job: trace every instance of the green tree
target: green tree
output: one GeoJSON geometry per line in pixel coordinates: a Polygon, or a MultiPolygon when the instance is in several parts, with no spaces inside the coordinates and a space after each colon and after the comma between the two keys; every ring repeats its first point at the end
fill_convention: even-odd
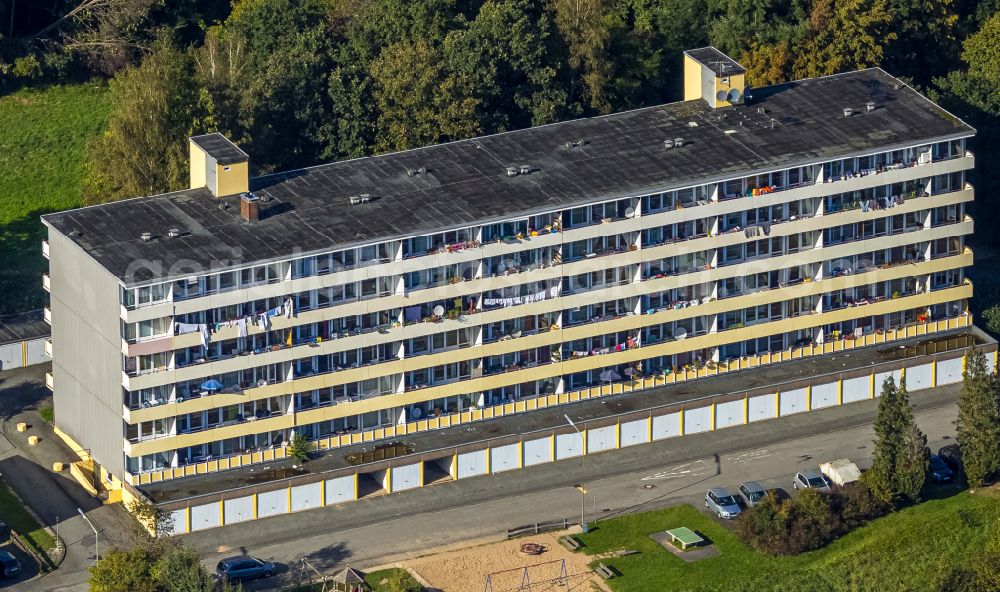
{"type": "Polygon", "coordinates": [[[299,433],[294,433],[290,441],[287,452],[290,457],[300,463],[307,463],[310,459],[310,454],[313,448],[312,443],[299,433]]]}
{"type": "Polygon", "coordinates": [[[469,92],[480,101],[476,110],[481,132],[494,133],[554,122],[572,113],[566,83],[560,73],[561,58],[552,47],[552,24],[550,15],[532,0],[487,0],[480,8],[474,20],[449,32],[443,43],[443,49],[449,68],[468,83],[469,92]]]}
{"type": "Polygon", "coordinates": [[[424,42],[412,44],[400,43],[387,47],[372,64],[372,76],[377,83],[374,93],[380,113],[376,141],[376,150],[380,152],[408,149],[449,140],[471,137],[479,131],[475,109],[479,101],[468,94],[465,82],[447,70],[440,51],[424,42]]]}
{"type": "Polygon", "coordinates": [[[605,8],[602,0],[553,0],[553,9],[555,16],[555,23],[568,48],[568,64],[578,75],[582,82],[584,99],[591,108],[601,113],[610,113],[611,107],[606,95],[605,87],[611,74],[611,63],[606,53],[609,40],[609,31],[605,18],[605,8]]]}
{"type": "Polygon", "coordinates": [[[84,203],[92,204],[181,189],[188,185],[187,138],[191,133],[197,115],[198,91],[191,74],[191,64],[188,55],[168,45],[161,45],[143,60],[140,66],[123,70],[111,81],[110,88],[113,108],[106,133],[87,146],[87,170],[84,186],[84,203]]]}
{"type": "Polygon", "coordinates": [[[888,12],[887,0],[814,0],[808,24],[809,34],[797,48],[794,72],[796,78],[820,76],[877,65],[883,58],[885,44],[896,38],[896,33],[890,27],[891,16],[888,12]]]}
{"type": "Polygon", "coordinates": [[[152,574],[152,566],[156,559],[155,555],[145,544],[129,549],[121,549],[113,548],[103,554],[100,561],[89,569],[90,574],[88,582],[91,592],[157,592],[157,586],[152,574]]]}
{"type": "Polygon", "coordinates": [[[978,487],[984,484],[988,477],[1000,468],[1000,409],[998,405],[997,375],[988,370],[985,356],[982,351],[972,350],[967,353],[962,389],[958,401],[958,417],[956,421],[956,434],[962,457],[963,469],[970,487],[978,487]]]}
{"type": "Polygon", "coordinates": [[[884,502],[895,502],[903,498],[916,502],[924,482],[929,456],[926,446],[926,439],[915,424],[904,382],[897,387],[891,375],[883,384],[874,426],[875,436],[872,466],[863,476],[863,480],[876,498],[884,502]]]}

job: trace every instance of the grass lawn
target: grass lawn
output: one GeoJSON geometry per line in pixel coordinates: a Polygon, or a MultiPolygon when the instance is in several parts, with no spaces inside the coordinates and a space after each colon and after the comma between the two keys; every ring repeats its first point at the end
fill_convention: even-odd
{"type": "Polygon", "coordinates": [[[39,219],[40,214],[76,207],[80,202],[86,141],[104,129],[110,110],[106,84],[89,83],[21,90],[0,97],[0,234],[0,252],[4,252],[4,263],[0,268],[0,315],[40,308],[45,301],[40,276],[47,266],[40,250],[45,233],[39,219]]]}
{"type": "Polygon", "coordinates": [[[5,482],[0,481],[0,519],[8,525],[13,531],[32,542],[36,548],[45,552],[55,547],[55,541],[25,509],[18,498],[14,496],[5,482]]]}
{"type": "Polygon", "coordinates": [[[975,494],[964,492],[949,498],[929,501],[882,518],[839,539],[825,548],[794,557],[773,557],[756,552],[742,544],[727,528],[694,507],[682,506],[600,522],[590,534],[578,536],[586,544],[585,553],[597,554],[623,549],[639,550],[638,554],[601,560],[623,574],[607,582],[614,592],[644,592],[655,590],[817,591],[822,590],[878,591],[882,592],[932,590],[940,565],[958,565],[969,550],[981,546],[990,528],[995,528],[1000,517],[1000,492],[984,490],[975,494]],[[685,525],[711,540],[718,548],[720,555],[687,564],[658,545],[647,535],[685,525]]]}
{"type": "Polygon", "coordinates": [[[50,424],[54,424],[54,409],[52,405],[47,404],[39,408],[38,412],[41,418],[50,424]]]}
{"type": "MultiPolygon", "coordinates": [[[[398,568],[391,568],[366,573],[366,582],[373,592],[416,592],[424,589],[420,585],[406,570],[398,568]]],[[[320,592],[323,584],[315,584],[311,586],[306,586],[290,589],[285,592],[320,592]]]]}

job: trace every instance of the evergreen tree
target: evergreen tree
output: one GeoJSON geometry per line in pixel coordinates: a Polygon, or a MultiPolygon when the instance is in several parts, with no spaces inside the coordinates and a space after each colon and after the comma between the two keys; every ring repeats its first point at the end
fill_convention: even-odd
{"type": "Polygon", "coordinates": [[[998,470],[1000,463],[1000,408],[998,408],[998,384],[996,375],[988,370],[985,356],[981,351],[971,350],[966,357],[966,366],[963,376],[963,384],[958,403],[958,418],[956,422],[957,439],[961,451],[963,468],[970,487],[980,487],[991,474],[998,470]]]}
{"type": "Polygon", "coordinates": [[[295,433],[290,440],[287,452],[288,456],[300,463],[308,462],[312,448],[312,444],[302,435],[295,433]]]}
{"type": "Polygon", "coordinates": [[[875,448],[872,467],[865,474],[863,479],[876,498],[886,503],[898,501],[902,497],[916,502],[923,486],[930,454],[926,446],[926,438],[915,424],[904,382],[897,387],[891,375],[883,384],[875,425],[875,448]]]}

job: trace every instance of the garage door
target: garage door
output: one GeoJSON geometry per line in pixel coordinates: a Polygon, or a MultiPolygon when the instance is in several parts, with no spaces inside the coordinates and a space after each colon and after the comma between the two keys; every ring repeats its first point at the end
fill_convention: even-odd
{"type": "Polygon", "coordinates": [[[217,501],[212,503],[191,507],[191,530],[196,531],[214,527],[220,526],[220,505],[217,501]]]}
{"type": "Polygon", "coordinates": [[[636,421],[625,422],[620,425],[620,446],[624,447],[638,444],[648,442],[649,438],[649,424],[647,420],[634,420],[636,421]]]}
{"type": "Polygon", "coordinates": [[[711,429],[711,407],[699,407],[701,408],[687,409],[684,412],[684,434],[692,434],[707,431],[711,429]]]}
{"type": "Polygon", "coordinates": [[[238,497],[240,498],[226,499],[224,502],[224,521],[226,525],[253,519],[253,496],[238,497]]]}
{"type": "Polygon", "coordinates": [[[940,385],[957,383],[962,381],[962,366],[963,358],[957,358],[949,360],[940,360],[937,362],[936,379],[936,383],[940,385]]]}
{"type": "Polygon", "coordinates": [[[806,398],[807,394],[805,388],[800,388],[779,393],[779,412],[780,416],[784,416],[807,411],[806,398]]]}
{"type": "Polygon", "coordinates": [[[292,487],[291,490],[291,501],[292,511],[299,511],[319,507],[322,505],[322,482],[318,482],[310,484],[292,487]]]}
{"type": "Polygon", "coordinates": [[[528,440],[523,442],[524,450],[524,466],[530,466],[553,461],[552,454],[552,439],[547,437],[542,439],[528,440]]]}
{"type": "Polygon", "coordinates": [[[811,409],[818,409],[833,406],[837,404],[837,394],[838,384],[836,382],[811,386],[811,409]]]}
{"type": "Polygon", "coordinates": [[[491,449],[491,462],[490,467],[492,472],[496,473],[519,468],[519,448],[518,444],[511,444],[509,445],[499,446],[491,449]]]}
{"type": "Polygon", "coordinates": [[[420,487],[421,467],[421,463],[416,463],[392,468],[392,490],[398,492],[420,487]]]}
{"type": "Polygon", "coordinates": [[[458,471],[457,469],[458,478],[463,478],[485,474],[487,471],[487,450],[482,450],[473,452],[463,453],[458,455],[458,471]]]}
{"type": "Polygon", "coordinates": [[[843,390],[842,395],[844,403],[853,402],[870,399],[871,381],[871,376],[863,376],[854,378],[843,380],[843,390]]]}
{"type": "Polygon", "coordinates": [[[325,482],[326,492],[326,504],[329,505],[335,504],[356,499],[356,485],[355,481],[356,477],[352,476],[341,477],[330,479],[325,482]]]}
{"type": "Polygon", "coordinates": [[[930,363],[906,368],[905,376],[906,386],[908,390],[913,391],[932,387],[932,367],[930,363]]]}
{"type": "Polygon", "coordinates": [[[751,422],[767,419],[771,419],[776,417],[776,394],[771,394],[751,397],[749,401],[748,410],[748,420],[751,422]]]}
{"type": "Polygon", "coordinates": [[[616,426],[604,426],[606,427],[594,428],[587,431],[587,442],[588,452],[591,453],[614,449],[616,446],[616,426]]]}
{"type": "Polygon", "coordinates": [[[557,459],[561,459],[578,456],[582,454],[582,435],[574,432],[570,434],[560,434],[556,436],[556,453],[557,459]]]}
{"type": "Polygon", "coordinates": [[[900,383],[902,374],[900,370],[896,370],[889,372],[879,372],[875,374],[874,389],[874,396],[877,397],[881,396],[881,392],[885,381],[891,377],[897,387],[900,383]]]}
{"type": "Polygon", "coordinates": [[[288,494],[286,488],[258,494],[258,518],[287,513],[288,509],[288,494]]]}
{"type": "Polygon", "coordinates": [[[744,418],[744,399],[716,404],[716,428],[721,428],[743,424],[744,418]]]}
{"type": "Polygon", "coordinates": [[[669,414],[652,417],[652,431],[654,440],[663,439],[680,435],[680,414],[676,412],[669,414]]]}

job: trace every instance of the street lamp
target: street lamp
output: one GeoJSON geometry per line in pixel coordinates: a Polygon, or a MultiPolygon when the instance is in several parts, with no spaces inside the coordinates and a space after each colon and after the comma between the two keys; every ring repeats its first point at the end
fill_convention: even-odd
{"type": "Polygon", "coordinates": [[[581,493],[581,516],[580,523],[582,532],[587,533],[589,529],[585,519],[586,497],[587,492],[583,480],[585,473],[585,462],[586,452],[584,448],[585,444],[583,435],[574,422],[570,419],[568,415],[564,414],[565,418],[569,424],[581,437],[581,483],[572,485],[581,493]]]}
{"type": "Polygon", "coordinates": [[[93,524],[85,514],[81,508],[77,507],[78,512],[92,529],[95,535],[95,565],[99,560],[99,547],[98,532],[93,524]]]}

